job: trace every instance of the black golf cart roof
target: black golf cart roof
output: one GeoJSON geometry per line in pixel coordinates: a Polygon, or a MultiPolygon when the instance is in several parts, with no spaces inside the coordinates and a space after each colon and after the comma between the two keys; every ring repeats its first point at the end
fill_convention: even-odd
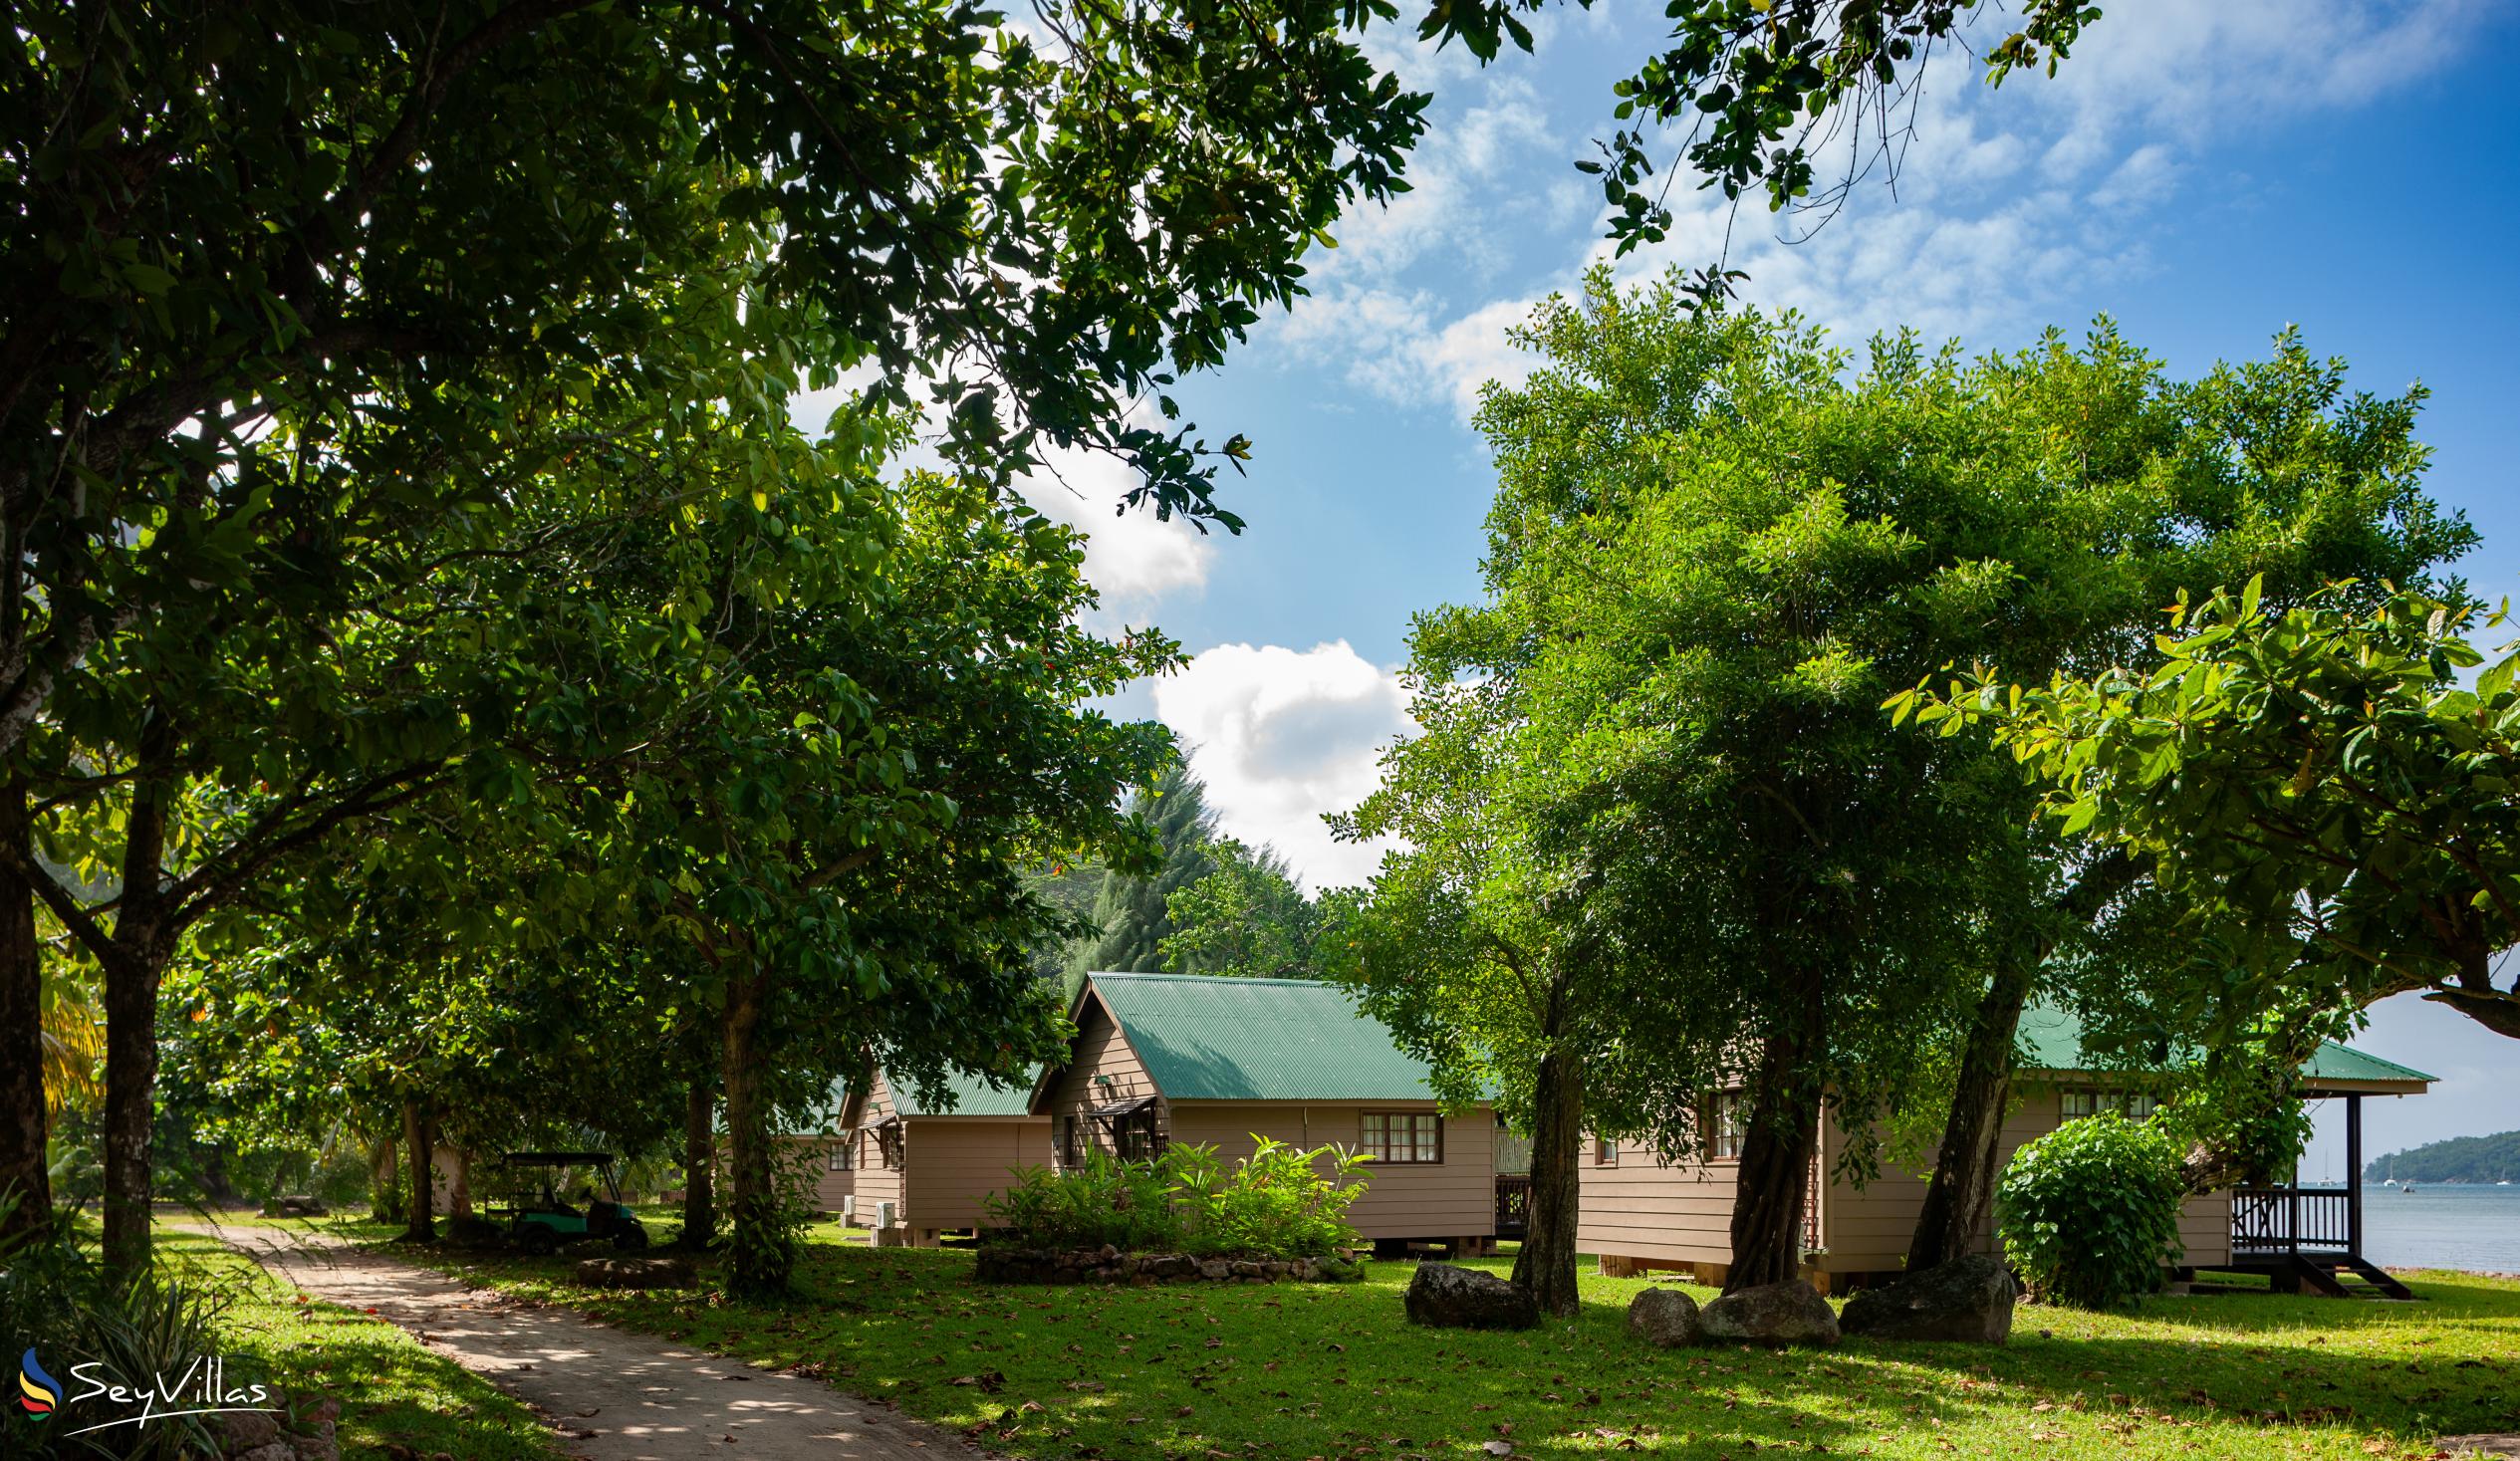
{"type": "Polygon", "coordinates": [[[508,1152],[500,1158],[503,1163],[518,1165],[551,1165],[610,1164],[616,1159],[610,1152],[563,1151],[508,1152]]]}

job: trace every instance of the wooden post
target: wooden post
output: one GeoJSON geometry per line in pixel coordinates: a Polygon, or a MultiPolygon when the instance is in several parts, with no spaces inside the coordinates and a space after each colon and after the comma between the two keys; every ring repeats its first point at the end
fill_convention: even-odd
{"type": "Polygon", "coordinates": [[[2346,1155],[2348,1170],[2349,1253],[2358,1260],[2363,1257],[2364,1220],[2363,1195],[2362,1112],[2363,1095],[2350,1093],[2347,1096],[2346,1155]]]}

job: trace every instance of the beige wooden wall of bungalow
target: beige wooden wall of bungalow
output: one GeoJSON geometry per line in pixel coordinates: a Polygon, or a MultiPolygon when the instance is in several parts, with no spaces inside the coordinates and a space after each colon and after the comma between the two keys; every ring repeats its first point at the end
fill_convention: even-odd
{"type": "Polygon", "coordinates": [[[835,1091],[835,1114],[827,1130],[790,1136],[790,1142],[810,1149],[818,1165],[817,1200],[822,1209],[860,1227],[877,1228],[882,1203],[892,1203],[892,1227],[878,1232],[878,1242],[934,1247],[949,1233],[975,1233],[989,1222],[986,1205],[1020,1169],[1051,1164],[1050,1120],[1029,1113],[1030,1084],[998,1089],[980,1079],[957,1074],[948,1080],[954,1103],[925,1106],[910,1088],[898,1088],[879,1069],[864,1092],[835,1091]]]}
{"type": "MultiPolygon", "coordinates": [[[[2364,1097],[2422,1095],[2434,1078],[2331,1042],[2303,1068],[2307,1096],[2347,1102],[2350,1174],[2344,1188],[2228,1188],[2191,1197],[2181,1211],[2182,1269],[2267,1274],[2300,1292],[2337,1293],[2340,1272],[2383,1290],[2388,1285],[2362,1253],[2360,1117],[2364,1097]]],[[[1594,1139],[1580,1165],[1578,1246],[1614,1274],[1676,1268],[1720,1284],[1728,1261],[1738,1115],[1729,1097],[1717,1096],[1707,1114],[1713,1149],[1706,1162],[1665,1165],[1639,1143],[1594,1139]]],[[[1821,1252],[1808,1275],[1825,1290],[1878,1281],[1899,1273],[1923,1202],[1925,1178],[1913,1170],[1888,1169],[1860,1189],[1836,1177],[1813,1185],[1804,1246],[1821,1252]]],[[[2020,1035],[2027,1054],[2000,1140],[1998,1170],[2020,1146],[2077,1116],[2112,1107],[2147,1114],[2150,1098],[2131,1090],[2128,1077],[2094,1070],[2082,1051],[2080,1025],[2064,1012],[2035,1007],[2024,1015],[2020,1035]]],[[[1832,1126],[1823,1133],[1822,1170],[1833,1174],[1846,1137],[1832,1126]]],[[[1980,1230],[1977,1250],[1994,1252],[1994,1234],[1980,1230]]]]}
{"type": "Polygon", "coordinates": [[[1175,1141],[1214,1145],[1229,1163],[1253,1152],[1257,1135],[1308,1148],[1334,1144],[1369,1153],[1365,1191],[1348,1213],[1359,1232],[1386,1251],[1436,1244],[1456,1254],[1489,1251],[1495,1238],[1497,1128],[1491,1105],[1446,1112],[1435,1098],[1425,1066],[1399,1050],[1386,1027],[1360,1012],[1346,990],[1313,981],[1156,974],[1091,974],[1070,1012],[1078,1030],[1066,1062],[1043,1073],[1029,1109],[1052,1122],[1052,1142],[1061,1164],[1074,1164],[1090,1145],[1121,1155],[1143,1156],[1175,1141]]]}

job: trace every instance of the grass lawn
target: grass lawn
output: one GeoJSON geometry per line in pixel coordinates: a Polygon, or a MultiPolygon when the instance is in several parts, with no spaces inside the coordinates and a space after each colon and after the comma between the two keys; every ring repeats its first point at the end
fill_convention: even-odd
{"type": "Polygon", "coordinates": [[[155,1239],[162,1261],[193,1274],[229,1299],[216,1323],[220,1350],[240,1384],[251,1375],[292,1395],[321,1391],[343,1402],[336,1437],[348,1461],[378,1461],[397,1445],[426,1457],[442,1451],[466,1461],[543,1461],[563,1455],[552,1432],[528,1408],[388,1323],[327,1303],[300,1303],[297,1294],[250,1260],[193,1229],[160,1226],[155,1239]]]}
{"type": "Polygon", "coordinates": [[[2409,1280],[2426,1303],[2399,1305],[2248,1295],[2155,1300],[2134,1316],[2023,1308],[2009,1347],[1850,1342],[1835,1351],[1649,1350],[1628,1339],[1623,1311],[1643,1281],[1586,1277],[1581,1318],[1517,1336],[1418,1330],[1401,1319],[1408,1265],[1382,1262],[1362,1285],[986,1290],[974,1284],[967,1252],[876,1249],[828,1224],[815,1229],[793,1301],[781,1307],[734,1306],[704,1295],[621,1295],[571,1287],[561,1260],[438,1258],[529,1297],[571,1304],[618,1324],[773,1367],[799,1367],[1022,1457],[1318,1457],[1481,1454],[1481,1443],[1504,1438],[1523,1456],[1630,1450],[1718,1461],[1780,1452],[1890,1457],[2431,1457],[2437,1435],[2520,1428],[2520,1284],[2438,1273],[2409,1280]]]}

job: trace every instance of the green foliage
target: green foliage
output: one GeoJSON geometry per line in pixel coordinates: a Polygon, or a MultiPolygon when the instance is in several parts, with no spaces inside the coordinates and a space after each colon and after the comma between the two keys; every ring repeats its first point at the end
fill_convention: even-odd
{"type": "Polygon", "coordinates": [[[2220,1040],[2281,1011],[2297,1059],[2323,1035],[2346,1034],[2369,1003],[2414,989],[2500,1033],[2520,1038],[2520,984],[2497,986],[2494,960],[2520,936],[2520,694],[2513,681],[2520,654],[2491,663],[2472,637],[2504,620],[2463,598],[2407,589],[2375,605],[2352,583],[2279,610],[2255,577],[2240,594],[2218,592],[2200,606],[2180,595],[2151,668],[2109,667],[2026,690],[1999,672],[1952,679],[1944,692],[1895,696],[1892,705],[1951,736],[1985,724],[2038,779],[2050,818],[2064,834],[2146,855],[2162,888],[2181,902],[2184,929],[2230,977],[2200,983],[2176,1014],[2220,1040]],[[2482,665],[2473,690],[2457,684],[2459,671],[2482,665]]]}
{"type": "MultiPolygon", "coordinates": [[[[34,1348],[47,1370],[66,1387],[60,1407],[47,1417],[33,1417],[13,1402],[0,1415],[0,1445],[10,1457],[109,1456],[128,1461],[162,1461],[217,1452],[214,1437],[201,1415],[181,1415],[73,1442],[63,1433],[122,1417],[124,1412],[77,1400],[83,1388],[72,1379],[72,1366],[96,1364],[127,1385],[145,1387],[159,1376],[182,1376],[201,1358],[216,1352],[215,1331],[233,1296],[230,1287],[202,1274],[153,1269],[126,1276],[108,1272],[69,1234],[0,1251],[0,1330],[15,1345],[34,1348]]],[[[252,1372],[232,1373],[230,1387],[241,1388],[255,1381],[252,1372]]]]}
{"type": "Polygon", "coordinates": [[[2421,494],[2414,393],[2389,400],[2347,395],[2341,369],[2283,337],[2270,359],[2179,381],[2104,321],[2077,345],[2052,332],[2030,351],[1974,360],[1897,335],[1851,356],[1793,316],[1689,309],[1681,278],[1625,293],[1598,270],[1578,300],[1552,300],[1514,337],[1542,361],[1523,385],[1490,388],[1477,419],[1498,464],[1480,601],[1420,613],[1411,636],[1412,715],[1426,732],[1386,755],[1386,779],[1347,830],[1401,843],[1376,883],[1365,976],[1373,1010],[1433,1065],[1439,1091],[1459,1099],[1492,1083],[1506,1120],[1530,1130],[1544,1053],[1571,1055],[1593,1129],[1644,1136],[1673,1159],[1699,1150],[1698,1105],[1707,1091],[1753,1089],[1753,1124],[1793,1146],[1827,1116],[1841,1124],[1855,1175],[1875,1157],[1875,1118],[1931,1096],[1993,968],[2010,960],[2098,979],[2154,953],[2153,929],[2116,941],[2117,897],[2078,911],[2069,895],[2096,857],[2033,815],[2039,794],[1989,737],[1918,737],[1882,712],[1883,698],[1953,662],[2077,672],[2153,654],[2153,613],[2182,587],[2246,564],[2294,603],[2357,564],[2409,579],[2474,538],[2421,494]]]}
{"type": "MultiPolygon", "coordinates": [[[[1018,762],[1046,748],[1022,705],[1058,708],[1066,749],[1144,777],[1143,735],[1069,709],[1110,689],[1114,659],[1088,649],[1075,669],[1057,625],[1084,594],[1067,536],[1002,497],[1052,447],[1102,451],[1135,471],[1137,504],[1238,528],[1210,487],[1249,443],[1201,438],[1166,393],[1299,290],[1300,259],[1351,201],[1390,197],[1425,105],[1366,58],[1355,35],[1388,7],[1264,0],[1221,14],[1060,8],[1032,30],[945,0],[890,0],[873,10],[780,0],[657,9],[520,0],[377,4],[346,29],[330,8],[285,2],[233,15],[48,0],[15,10],[16,62],[0,74],[0,134],[18,198],[0,225],[0,265],[47,287],[1,302],[0,592],[0,758],[48,812],[37,891],[142,1027],[161,974],[189,938],[233,953],[283,928],[339,931],[354,887],[388,881],[457,926],[449,942],[525,944],[545,985],[588,927],[679,936],[805,1000],[832,982],[934,1018],[884,1030],[930,1059],[1005,1057],[991,1010],[1039,1014],[987,972],[1040,912],[996,868],[1106,841],[1112,790],[1097,771],[1042,801],[998,802],[977,739],[895,733],[899,700],[958,701],[928,727],[1014,716],[1018,762]],[[953,485],[890,490],[875,474],[923,412],[953,485]],[[924,894],[929,941],[852,936],[870,900],[894,915],[924,894]],[[814,442],[787,421],[791,399],[858,381],[814,442]],[[932,874],[978,863],[974,898],[937,893],[932,874]],[[871,641],[894,652],[880,674],[846,648],[871,641]],[[926,1007],[907,989],[914,966],[938,970],[926,1007]],[[343,861],[324,861],[353,825],[372,834],[343,861]],[[1015,627],[1027,596],[1055,617],[1015,627]]],[[[146,1035],[110,1065],[107,1249],[127,1266],[146,1242],[146,1035]]],[[[415,1089],[439,1052],[490,1049],[489,1022],[402,1042],[369,1065],[415,1089]]],[[[430,949],[439,994],[505,978],[430,949]]],[[[707,982],[657,1010],[720,1007],[707,982]]],[[[1138,635],[1132,671],[1170,652],[1138,635]]]]}
{"type": "Polygon", "coordinates": [[[1173,929],[1157,943],[1165,971],[1252,977],[1325,979],[1341,977],[1349,955],[1352,920],[1359,896],[1353,889],[1332,889],[1317,898],[1307,896],[1272,848],[1249,848],[1235,839],[1212,843],[1206,851],[1213,871],[1170,895],[1165,912],[1173,929]]]}
{"type": "Polygon", "coordinates": [[[1126,813],[1146,823],[1155,841],[1157,861],[1149,865],[1113,865],[1105,874],[1088,921],[1099,931],[1073,945],[1065,966],[1065,987],[1072,998],[1089,972],[1158,972],[1164,967],[1162,944],[1175,929],[1168,910],[1171,896],[1206,876],[1213,868],[1208,850],[1217,835],[1213,815],[1205,804],[1205,786],[1178,762],[1167,766],[1149,786],[1132,793],[1126,813]]]}
{"type": "Polygon", "coordinates": [[[2178,1236],[2179,1207],[2185,1195],[2175,1143],[2163,1129],[2113,1111],[2072,1120],[2020,1148],[2007,1166],[1997,1192],[1997,1221],[2008,1259],[2035,1297],[2091,1310],[2118,1308],[2162,1287],[2165,1268],[2184,1252],[2178,1236]]]}
{"type": "Polygon", "coordinates": [[[983,1200],[1001,1240],[1041,1248],[1082,1249],[1110,1245],[1132,1252],[1177,1251],[1184,1231],[1173,1202],[1174,1181],[1163,1160],[1123,1161],[1098,1146],[1088,1150],[1079,1164],[1061,1171],[1032,1165],[1019,1171],[1003,1191],[983,1200]]]}
{"type": "Polygon", "coordinates": [[[991,1239],[1031,1247],[1081,1250],[1111,1245],[1126,1251],[1264,1258],[1327,1257],[1360,1241],[1344,1212],[1366,1190],[1359,1176],[1368,1158],[1329,1146],[1308,1151],[1258,1135],[1254,1153],[1228,1167],[1212,1146],[1177,1143],[1152,1160],[1123,1161],[1098,1147],[1088,1149],[1080,1165],[1060,1172],[1033,1166],[985,1204],[998,1228],[991,1239]]]}
{"type": "Polygon", "coordinates": [[[2379,1182],[2393,1175],[2401,1179],[2429,1182],[2520,1182],[2520,1130],[2487,1135],[2447,1138],[2378,1158],[2368,1164],[2363,1175],[2366,1181],[2379,1182]]]}

